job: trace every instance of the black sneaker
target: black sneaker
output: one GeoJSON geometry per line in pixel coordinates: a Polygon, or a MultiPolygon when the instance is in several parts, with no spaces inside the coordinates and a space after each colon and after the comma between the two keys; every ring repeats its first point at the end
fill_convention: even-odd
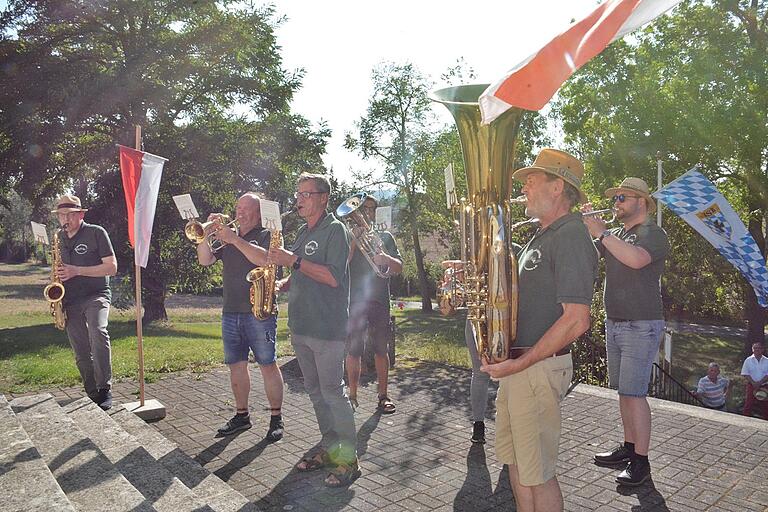
{"type": "Polygon", "coordinates": [[[471,440],[473,443],[484,444],[486,443],[485,434],[485,426],[483,421],[475,421],[473,425],[473,434],[471,440]]]}
{"type": "Polygon", "coordinates": [[[617,465],[624,464],[630,461],[631,451],[623,445],[619,445],[612,450],[611,451],[599,453],[594,455],[594,460],[597,464],[608,465],[617,465]]]}
{"type": "Polygon", "coordinates": [[[626,468],[616,477],[616,482],[622,485],[631,486],[638,486],[647,481],[650,477],[650,463],[636,459],[630,461],[626,468]]]}
{"type": "Polygon", "coordinates": [[[281,416],[271,416],[269,429],[266,435],[266,439],[271,442],[276,442],[283,438],[284,432],[284,424],[281,416]]]}
{"type": "Polygon", "coordinates": [[[113,404],[113,399],[112,394],[110,389],[99,389],[95,399],[91,399],[103,410],[110,410],[113,404]]]}
{"type": "Polygon", "coordinates": [[[249,415],[240,415],[236,414],[233,418],[228,421],[224,427],[218,429],[218,434],[223,435],[231,435],[251,428],[251,423],[249,415]]]}

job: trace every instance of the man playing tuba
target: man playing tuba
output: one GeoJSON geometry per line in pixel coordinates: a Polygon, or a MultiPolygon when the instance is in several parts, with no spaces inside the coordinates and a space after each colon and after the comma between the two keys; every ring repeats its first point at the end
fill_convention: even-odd
{"type": "MultiPolygon", "coordinates": [[[[377,410],[383,414],[395,413],[395,405],[388,395],[388,372],[390,363],[388,345],[390,338],[390,301],[389,276],[402,272],[402,259],[394,239],[388,231],[377,232],[382,242],[382,252],[373,256],[373,263],[386,270],[386,277],[379,277],[375,271],[365,258],[353,235],[350,250],[349,270],[350,274],[350,310],[348,326],[348,354],[346,358],[346,369],[348,380],[350,401],[355,409],[358,405],[357,397],[365,335],[368,330],[374,351],[374,358],[378,384],[378,401],[377,410]]],[[[366,196],[361,207],[362,213],[369,224],[374,224],[377,202],[372,196],[366,196]]]]}
{"type": "MultiPolygon", "coordinates": [[[[253,354],[260,368],[271,413],[270,424],[266,437],[270,441],[279,441],[283,436],[284,427],[281,411],[284,383],[280,369],[276,362],[276,313],[263,320],[259,320],[254,316],[250,302],[250,284],[245,277],[255,266],[265,266],[271,235],[269,231],[261,227],[261,212],[259,195],[249,192],[239,198],[236,205],[236,219],[239,223],[238,233],[216,222],[205,229],[214,232],[213,236],[225,244],[222,248],[214,253],[205,238],[197,246],[198,262],[205,267],[221,260],[223,264],[223,291],[222,334],[225,362],[229,366],[231,387],[235,399],[236,413],[217,433],[222,436],[229,435],[251,428],[249,405],[250,379],[248,365],[249,350],[253,354]]],[[[211,214],[209,220],[216,219],[216,214],[211,214]]]]}
{"type": "Polygon", "coordinates": [[[66,289],[62,304],[67,317],[66,330],[86,392],[89,398],[105,410],[112,407],[111,383],[112,373],[110,337],[107,330],[111,296],[109,277],[117,273],[117,262],[109,236],[101,226],[85,223],[84,215],[87,210],[82,208],[80,199],[73,195],[63,195],[57,201],[56,209],[51,212],[56,214],[63,232],[59,235],[61,264],[55,271],[66,289]]]}
{"type": "Polygon", "coordinates": [[[493,365],[486,361],[480,369],[501,382],[497,396],[496,449],[498,460],[509,465],[509,475],[518,511],[563,511],[563,497],[555,474],[561,426],[560,404],[570,384],[573,370],[569,344],[590,327],[590,308],[597,271],[597,252],[579,214],[570,212],[576,204],[586,200],[580,186],[584,171],[582,163],[568,153],[547,148],[541,151],[532,166],[517,170],[512,177],[524,183],[522,191],[526,198],[526,216],[539,219],[540,227],[519,253],[519,306],[517,340],[509,352],[509,359],[493,365]]]}

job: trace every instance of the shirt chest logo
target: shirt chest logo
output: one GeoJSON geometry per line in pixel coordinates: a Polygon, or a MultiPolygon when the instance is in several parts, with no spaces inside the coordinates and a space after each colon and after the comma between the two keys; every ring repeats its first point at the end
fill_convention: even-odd
{"type": "Polygon", "coordinates": [[[523,269],[526,271],[531,271],[536,269],[540,265],[542,258],[541,250],[537,248],[529,252],[528,254],[523,262],[523,269]]]}
{"type": "Polygon", "coordinates": [[[85,244],[81,243],[81,244],[76,245],[74,249],[74,252],[79,255],[83,255],[87,253],[88,249],[88,248],[87,244],[85,244]]]}
{"type": "Polygon", "coordinates": [[[307,242],[304,247],[304,251],[305,255],[310,256],[316,253],[318,249],[319,245],[317,241],[313,240],[308,242],[307,242]]]}
{"type": "Polygon", "coordinates": [[[252,246],[255,247],[260,247],[260,246],[257,240],[251,240],[247,243],[252,246]]]}
{"type": "Polygon", "coordinates": [[[630,235],[623,239],[626,242],[632,245],[636,245],[637,236],[638,235],[634,233],[630,235]]]}

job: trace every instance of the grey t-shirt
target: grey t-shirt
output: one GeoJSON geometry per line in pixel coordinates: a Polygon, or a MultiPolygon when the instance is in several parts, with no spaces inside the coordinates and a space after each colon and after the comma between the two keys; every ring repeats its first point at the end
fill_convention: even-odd
{"type": "Polygon", "coordinates": [[[598,241],[597,246],[606,261],[606,276],[604,290],[605,315],[612,320],[663,320],[663,307],[660,288],[660,279],[670,247],[665,231],[647,218],[643,223],[633,227],[627,231],[623,227],[611,229],[612,234],[618,238],[638,247],[645,249],[651,256],[651,263],[640,269],[632,269],[619,261],[598,241]]]}
{"type": "MultiPolygon", "coordinates": [[[[256,267],[241,251],[232,245],[227,244],[214,256],[223,262],[222,276],[223,280],[223,312],[234,313],[247,313],[253,311],[250,302],[250,293],[251,283],[246,280],[247,273],[256,267]]],[[[268,249],[271,237],[271,232],[258,226],[248,232],[239,236],[253,245],[268,249]]]]}
{"type": "MultiPolygon", "coordinates": [[[[80,228],[71,239],[63,231],[59,233],[61,259],[63,263],[78,266],[95,266],[103,263],[102,258],[114,255],[114,251],[108,235],[104,229],[100,226],[83,222],[80,228]]],[[[103,297],[111,301],[111,293],[108,276],[99,277],[77,276],[64,282],[65,294],[63,301],[65,306],[71,306],[90,298],[103,297]]]]}
{"type": "Polygon", "coordinates": [[[598,254],[586,228],[582,222],[580,214],[572,213],[562,217],[546,228],[539,230],[518,255],[519,274],[518,331],[515,346],[532,347],[563,313],[562,303],[591,305],[597,271],[598,254]]]}
{"type": "Polygon", "coordinates": [[[326,213],[311,230],[306,224],[299,229],[296,240],[290,249],[296,255],[307,261],[327,266],[337,283],[338,287],[332,287],[315,281],[299,270],[292,272],[289,293],[289,317],[288,324],[292,333],[327,340],[345,340],[347,332],[347,323],[349,311],[349,275],[347,262],[350,246],[349,235],[345,226],[330,213],[326,213]]]}
{"type": "MultiPolygon", "coordinates": [[[[354,252],[349,265],[350,279],[350,303],[373,301],[389,307],[390,296],[389,279],[378,277],[358,247],[354,252]]],[[[383,245],[383,252],[390,256],[402,260],[394,238],[389,232],[378,232],[383,245]]]]}

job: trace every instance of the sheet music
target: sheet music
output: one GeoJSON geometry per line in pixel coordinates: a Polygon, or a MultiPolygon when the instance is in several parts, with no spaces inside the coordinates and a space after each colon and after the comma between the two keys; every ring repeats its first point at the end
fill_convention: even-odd
{"type": "Polygon", "coordinates": [[[173,199],[180,214],[183,220],[187,220],[199,217],[199,215],[193,202],[190,194],[183,194],[181,195],[173,196],[173,199]]]}
{"type": "Polygon", "coordinates": [[[261,219],[262,227],[272,232],[278,231],[282,231],[282,226],[279,205],[277,202],[269,200],[261,199],[260,201],[261,219]]]}
{"type": "Polygon", "coordinates": [[[46,226],[32,221],[31,222],[32,231],[35,242],[44,244],[45,245],[50,245],[49,240],[47,233],[46,226]]]}

